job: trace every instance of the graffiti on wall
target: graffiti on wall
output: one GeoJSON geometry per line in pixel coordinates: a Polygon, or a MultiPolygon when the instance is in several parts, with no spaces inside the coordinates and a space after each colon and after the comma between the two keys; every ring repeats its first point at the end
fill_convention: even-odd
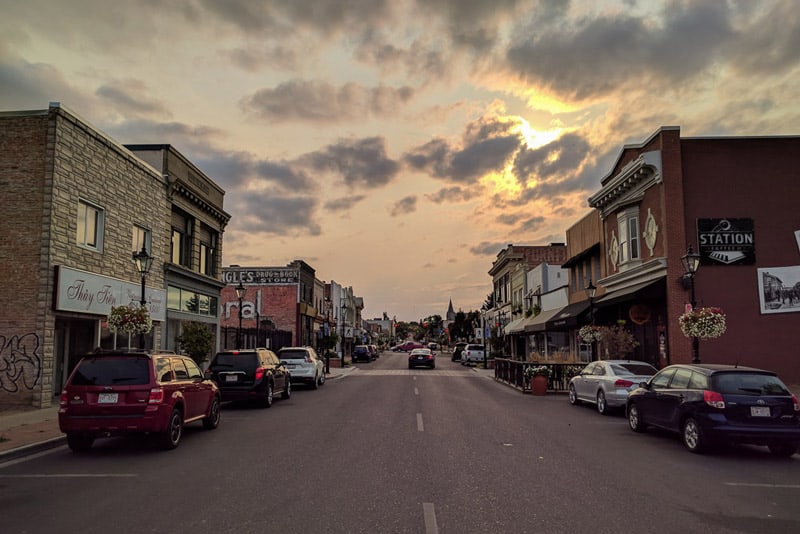
{"type": "Polygon", "coordinates": [[[42,374],[42,358],[40,353],[41,347],[39,336],[35,333],[29,333],[21,336],[15,335],[8,337],[0,335],[0,391],[15,393],[25,389],[32,390],[38,385],[42,374]]]}

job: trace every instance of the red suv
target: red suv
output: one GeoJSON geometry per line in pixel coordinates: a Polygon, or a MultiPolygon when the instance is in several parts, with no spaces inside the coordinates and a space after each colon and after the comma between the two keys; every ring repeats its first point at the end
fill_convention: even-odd
{"type": "Polygon", "coordinates": [[[72,372],[60,398],[59,429],[66,434],[69,447],[76,452],[89,450],[96,438],[138,433],[155,434],[164,449],[175,449],[181,440],[183,425],[195,421],[201,421],[206,429],[216,429],[220,420],[220,393],[215,383],[204,378],[202,371],[190,357],[169,353],[148,354],[146,352],[118,351],[98,351],[84,357],[72,372]]]}

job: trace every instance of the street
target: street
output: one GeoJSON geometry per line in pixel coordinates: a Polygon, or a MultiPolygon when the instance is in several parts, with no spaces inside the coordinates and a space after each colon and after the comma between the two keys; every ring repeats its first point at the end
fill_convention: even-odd
{"type": "Polygon", "coordinates": [[[279,400],[269,409],[225,405],[219,429],[205,432],[199,424],[189,425],[177,450],[163,453],[139,438],[99,439],[88,454],[74,454],[64,447],[0,466],[0,530],[5,534],[58,532],[121,533],[476,533],[779,533],[800,532],[800,454],[788,459],[773,458],[765,448],[743,447],[704,456],[687,453],[679,439],[653,431],[640,435],[631,432],[623,415],[601,416],[590,406],[570,406],[565,395],[528,396],[450,360],[449,353],[439,353],[436,369],[407,370],[406,354],[385,352],[378,361],[356,364],[357,369],[315,391],[297,386],[290,400],[279,400]]]}

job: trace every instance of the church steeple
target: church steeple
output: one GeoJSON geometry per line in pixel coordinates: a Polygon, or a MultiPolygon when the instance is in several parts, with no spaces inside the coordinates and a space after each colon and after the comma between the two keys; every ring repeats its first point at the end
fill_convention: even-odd
{"type": "Polygon", "coordinates": [[[450,299],[449,304],[449,306],[446,315],[446,320],[451,322],[455,320],[455,314],[454,309],[452,303],[452,299],[450,299]]]}

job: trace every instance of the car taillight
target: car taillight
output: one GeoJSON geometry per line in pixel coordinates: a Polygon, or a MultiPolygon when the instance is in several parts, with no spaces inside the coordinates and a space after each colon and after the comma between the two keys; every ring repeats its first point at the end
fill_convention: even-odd
{"type": "Polygon", "coordinates": [[[265,373],[265,369],[262,367],[257,367],[255,371],[255,380],[261,380],[263,377],[265,373]]]}
{"type": "Polygon", "coordinates": [[[615,388],[626,389],[634,385],[634,382],[627,380],[620,379],[616,380],[614,384],[615,388]]]}
{"type": "Polygon", "coordinates": [[[164,402],[165,394],[163,388],[152,388],[149,393],[148,404],[160,404],[164,402]]]}
{"type": "Polygon", "coordinates": [[[712,407],[721,409],[725,409],[725,402],[723,397],[720,393],[713,391],[708,390],[704,390],[703,394],[705,403],[712,407]]]}
{"type": "MultiPolygon", "coordinates": [[[[60,397],[60,407],[66,407],[68,403],[68,396],[66,390],[62,390],[60,397]]],[[[797,402],[795,398],[795,409],[797,409],[797,402]]]]}
{"type": "Polygon", "coordinates": [[[304,359],[305,363],[312,363],[312,360],[307,354],[304,359]]]}
{"type": "Polygon", "coordinates": [[[204,373],[206,378],[211,378],[213,374],[211,370],[212,369],[206,369],[204,373]]]}
{"type": "Polygon", "coordinates": [[[796,395],[792,394],[792,398],[794,410],[796,412],[800,412],[800,403],[798,403],[798,399],[797,399],[796,395]]]}

